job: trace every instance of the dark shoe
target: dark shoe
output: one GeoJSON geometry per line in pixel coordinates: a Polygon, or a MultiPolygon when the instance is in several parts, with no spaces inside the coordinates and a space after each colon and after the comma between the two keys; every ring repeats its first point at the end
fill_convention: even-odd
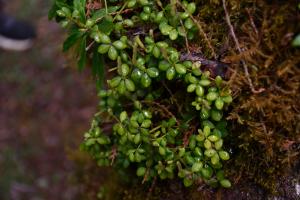
{"type": "Polygon", "coordinates": [[[34,39],[36,35],[35,30],[31,25],[25,22],[21,21],[19,21],[9,16],[2,14],[0,14],[0,48],[7,50],[21,51],[29,49],[32,45],[33,43],[33,39],[34,39]]]}

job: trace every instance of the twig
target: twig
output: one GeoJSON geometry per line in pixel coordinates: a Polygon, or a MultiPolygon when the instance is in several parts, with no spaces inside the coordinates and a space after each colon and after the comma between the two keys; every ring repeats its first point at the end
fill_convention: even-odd
{"type": "Polygon", "coordinates": [[[171,98],[170,98],[172,105],[173,103],[172,97],[173,95],[171,91],[167,86],[165,82],[166,81],[162,81],[163,86],[165,87],[169,94],[171,98]]]}
{"type": "Polygon", "coordinates": [[[255,24],[252,16],[250,12],[249,8],[246,8],[246,10],[250,20],[250,23],[253,29],[256,34],[257,37],[258,35],[259,34],[255,24]]]}
{"type": "Polygon", "coordinates": [[[201,65],[201,70],[208,70],[212,73],[211,76],[214,77],[218,75],[225,79],[226,79],[227,70],[229,69],[229,65],[226,63],[215,60],[210,60],[205,58],[201,53],[192,52],[190,53],[182,53],[180,56],[180,60],[183,61],[187,60],[190,61],[195,62],[199,62],[201,65]]]}
{"type": "Polygon", "coordinates": [[[108,72],[112,72],[118,69],[118,67],[116,67],[109,69],[108,72]]]}
{"type": "Polygon", "coordinates": [[[146,182],[149,175],[150,169],[148,168],[144,176],[142,183],[143,184],[146,182]]]}
{"type": "Polygon", "coordinates": [[[111,166],[112,166],[117,155],[117,148],[115,146],[112,148],[111,155],[110,154],[109,158],[111,161],[111,166]]]}
{"type": "Polygon", "coordinates": [[[175,99],[174,96],[171,90],[170,90],[165,82],[166,81],[162,81],[163,86],[164,86],[170,95],[170,100],[172,104],[175,103],[178,108],[178,112],[182,115],[181,109],[180,104],[179,106],[177,99],[176,101],[176,97],[175,99]]]}
{"type": "Polygon", "coordinates": [[[181,19],[180,22],[182,27],[183,27],[185,34],[184,39],[185,37],[185,43],[187,50],[188,53],[190,53],[188,40],[187,36],[187,32],[183,23],[181,19]]]}
{"type": "Polygon", "coordinates": [[[116,11],[116,15],[113,19],[113,21],[116,19],[117,15],[121,14],[124,10],[126,7],[128,3],[127,2],[125,3],[124,4],[121,9],[117,12],[116,11]]]}
{"type": "Polygon", "coordinates": [[[86,51],[89,51],[91,47],[92,47],[95,42],[96,41],[93,41],[86,47],[86,51]]]}
{"type": "Polygon", "coordinates": [[[291,91],[285,90],[282,88],[276,85],[271,86],[276,90],[281,92],[286,95],[290,95],[295,93],[295,91],[293,90],[291,91]]]}
{"type": "MultiPolygon", "coordinates": [[[[235,43],[235,45],[240,54],[242,53],[242,49],[241,48],[238,40],[235,34],[234,29],[231,23],[229,15],[226,7],[226,3],[225,0],[222,0],[224,10],[225,14],[226,21],[229,27],[231,35],[235,43]]],[[[243,60],[241,60],[244,70],[246,78],[247,78],[250,88],[252,92],[258,94],[256,93],[260,93],[264,91],[266,90],[263,88],[259,88],[257,91],[254,87],[251,79],[249,73],[247,65],[245,61],[243,60]]]]}
{"type": "Polygon", "coordinates": [[[265,134],[268,135],[269,135],[269,133],[264,122],[263,121],[261,115],[260,118],[260,122],[265,134]]]}
{"type": "Polygon", "coordinates": [[[188,146],[190,137],[195,131],[196,130],[196,126],[193,126],[190,130],[184,133],[183,142],[183,146],[186,147],[188,146]]]}
{"type": "MultiPolygon", "coordinates": [[[[171,97],[173,96],[172,91],[170,90],[165,82],[166,81],[162,81],[163,86],[165,87],[171,97]]],[[[172,102],[172,99],[171,100],[172,102]]]]}
{"type": "Polygon", "coordinates": [[[150,130],[149,133],[153,133],[154,132],[162,127],[161,125],[158,126],[150,130]]]}
{"type": "Polygon", "coordinates": [[[151,194],[154,188],[156,183],[157,177],[155,176],[153,180],[150,188],[149,189],[146,200],[150,200],[149,199],[151,196],[151,194]]]}
{"type": "Polygon", "coordinates": [[[104,0],[105,6],[105,10],[107,15],[108,13],[108,11],[107,2],[108,1],[104,0]]]}

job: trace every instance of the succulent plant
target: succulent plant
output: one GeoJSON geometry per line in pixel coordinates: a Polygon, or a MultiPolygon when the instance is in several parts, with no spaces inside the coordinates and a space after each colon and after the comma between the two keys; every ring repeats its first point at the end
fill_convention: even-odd
{"type": "Polygon", "coordinates": [[[202,179],[209,184],[216,183],[226,188],[231,186],[230,180],[226,179],[223,170],[223,163],[231,157],[222,143],[228,133],[226,123],[224,111],[232,101],[231,92],[224,84],[220,76],[213,78],[208,71],[201,71],[199,63],[180,59],[181,50],[186,41],[193,41],[198,30],[192,18],[197,9],[196,2],[174,0],[168,1],[137,0],[107,1],[104,9],[92,10],[88,15],[85,9],[87,3],[83,0],[75,0],[71,3],[63,0],[56,0],[53,13],[64,27],[69,27],[71,33],[64,46],[65,51],[78,42],[79,60],[79,68],[83,67],[88,57],[93,59],[93,68],[99,80],[104,80],[104,71],[108,71],[106,89],[100,85],[99,94],[100,99],[99,110],[92,122],[90,130],[85,133],[82,148],[90,153],[100,166],[108,166],[113,165],[119,168],[125,168],[132,167],[136,168],[136,175],[148,181],[156,177],[163,179],[179,177],[183,179],[183,185],[190,186],[198,179],[202,179]],[[183,105],[176,106],[172,98],[179,98],[171,96],[179,90],[183,100],[177,99],[183,105]],[[114,66],[105,70],[103,60],[109,66],[114,66]]]}

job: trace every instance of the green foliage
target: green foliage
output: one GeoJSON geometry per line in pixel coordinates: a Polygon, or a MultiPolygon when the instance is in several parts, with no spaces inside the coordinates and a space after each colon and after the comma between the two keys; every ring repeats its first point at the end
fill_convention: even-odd
{"type": "MultiPolygon", "coordinates": [[[[294,47],[300,47],[300,34],[298,34],[293,41],[292,44],[294,47]]],[[[298,9],[300,10],[300,2],[298,5],[298,9]]]]}
{"type": "Polygon", "coordinates": [[[292,43],[293,46],[298,47],[300,46],[300,34],[298,34],[295,38],[292,43]]]}
{"type": "Polygon", "coordinates": [[[100,112],[96,114],[90,130],[85,134],[85,138],[82,148],[90,153],[97,161],[100,166],[113,165],[120,168],[136,167],[136,175],[143,178],[143,181],[149,181],[157,177],[161,179],[172,179],[177,176],[182,178],[184,185],[188,187],[198,180],[203,180],[213,186],[220,185],[226,188],[231,186],[230,181],[225,178],[222,167],[223,162],[230,159],[229,153],[224,149],[223,140],[227,136],[226,121],[223,112],[232,101],[231,91],[225,87],[220,76],[214,78],[210,76],[210,72],[201,70],[201,63],[181,59],[181,53],[178,49],[183,49],[187,42],[193,42],[198,31],[192,16],[197,10],[197,5],[193,2],[171,0],[167,2],[145,0],[111,1],[105,2],[106,7],[95,10],[85,10],[86,2],[81,0],[67,1],[60,0],[56,2],[50,14],[52,17],[55,10],[57,19],[65,27],[69,27],[71,31],[69,36],[64,45],[64,50],[69,50],[73,45],[77,46],[79,70],[83,68],[88,57],[92,57],[92,71],[98,78],[99,84],[104,78],[104,60],[106,66],[115,66],[108,69],[107,89],[99,91],[100,101],[100,112]]]}
{"type": "MultiPolygon", "coordinates": [[[[293,41],[292,44],[294,47],[300,47],[300,34],[298,34],[293,41]]],[[[298,5],[298,9],[300,10],[300,2],[298,5]]]]}

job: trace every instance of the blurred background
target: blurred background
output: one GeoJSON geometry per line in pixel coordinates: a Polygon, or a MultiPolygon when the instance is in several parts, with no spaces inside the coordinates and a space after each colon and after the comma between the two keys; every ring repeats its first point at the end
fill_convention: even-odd
{"type": "Polygon", "coordinates": [[[31,22],[37,29],[37,38],[33,47],[25,52],[10,52],[0,49],[0,200],[6,200],[10,199],[15,200],[22,199],[26,200],[51,199],[76,199],[81,191],[80,183],[72,184],[72,175],[76,166],[67,157],[69,152],[76,151],[82,139],[83,132],[88,129],[90,120],[95,112],[97,103],[96,92],[93,82],[87,74],[78,72],[66,63],[71,63],[62,52],[61,45],[65,36],[60,27],[54,22],[49,22],[46,16],[52,0],[8,0],[4,11],[15,17],[31,22]]]}

